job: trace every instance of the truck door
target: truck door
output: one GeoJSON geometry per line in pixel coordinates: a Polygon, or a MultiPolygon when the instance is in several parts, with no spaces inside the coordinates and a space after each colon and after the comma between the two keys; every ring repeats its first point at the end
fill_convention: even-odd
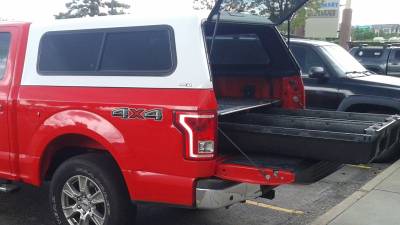
{"type": "Polygon", "coordinates": [[[391,76],[399,76],[400,78],[400,49],[393,49],[390,54],[388,64],[388,69],[387,74],[391,76]]]}
{"type": "Polygon", "coordinates": [[[10,59],[11,46],[12,38],[12,34],[11,30],[6,27],[0,27],[0,174],[1,178],[6,178],[11,173],[9,137],[8,110],[8,101],[11,81],[12,69],[12,63],[10,59]]]}

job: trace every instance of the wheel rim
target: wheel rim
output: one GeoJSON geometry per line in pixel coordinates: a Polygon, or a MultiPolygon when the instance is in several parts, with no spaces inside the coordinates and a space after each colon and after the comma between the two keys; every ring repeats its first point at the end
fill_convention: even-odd
{"type": "Polygon", "coordinates": [[[97,184],[91,179],[85,176],[81,175],[77,175],[69,179],[64,185],[62,190],[61,199],[61,204],[64,215],[70,225],[104,225],[106,214],[106,201],[103,193],[97,184]]]}

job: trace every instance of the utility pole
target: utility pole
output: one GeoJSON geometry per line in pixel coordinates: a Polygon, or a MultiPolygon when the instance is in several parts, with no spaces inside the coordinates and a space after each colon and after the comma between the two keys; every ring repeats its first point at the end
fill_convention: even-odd
{"type": "Polygon", "coordinates": [[[348,43],[351,39],[352,23],[352,15],[351,0],[346,0],[346,3],[344,11],[343,9],[342,21],[339,34],[339,43],[343,48],[348,49],[349,49],[349,47],[348,43]]]}

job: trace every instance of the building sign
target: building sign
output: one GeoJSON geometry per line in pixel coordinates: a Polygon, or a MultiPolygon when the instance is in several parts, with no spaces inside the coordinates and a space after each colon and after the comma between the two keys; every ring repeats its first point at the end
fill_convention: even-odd
{"type": "Polygon", "coordinates": [[[313,38],[337,38],[338,36],[339,21],[340,5],[340,0],[324,0],[319,9],[315,11],[308,14],[308,18],[306,21],[305,33],[306,37],[313,38]]]}
{"type": "Polygon", "coordinates": [[[330,18],[335,18],[339,16],[339,6],[340,8],[339,0],[329,0],[327,1],[322,3],[320,9],[316,11],[309,13],[309,18],[317,17],[330,18]]]}

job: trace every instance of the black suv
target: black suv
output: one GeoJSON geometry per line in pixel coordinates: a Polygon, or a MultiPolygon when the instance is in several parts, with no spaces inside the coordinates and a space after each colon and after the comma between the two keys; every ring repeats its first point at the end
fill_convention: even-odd
{"type": "MultiPolygon", "coordinates": [[[[301,68],[306,91],[306,97],[307,107],[313,109],[323,109],[367,113],[396,114],[400,114],[400,78],[396,77],[377,75],[369,71],[344,49],[338,45],[326,42],[300,39],[292,39],[290,45],[292,52],[301,68]]],[[[396,151],[383,156],[378,161],[385,161],[394,157],[394,154],[400,152],[397,148],[396,151]]]]}
{"type": "Polygon", "coordinates": [[[392,76],[400,76],[400,47],[395,47],[390,45],[378,46],[365,46],[361,45],[360,47],[356,47],[351,49],[350,53],[362,64],[369,70],[379,74],[382,74],[392,76]]]}

